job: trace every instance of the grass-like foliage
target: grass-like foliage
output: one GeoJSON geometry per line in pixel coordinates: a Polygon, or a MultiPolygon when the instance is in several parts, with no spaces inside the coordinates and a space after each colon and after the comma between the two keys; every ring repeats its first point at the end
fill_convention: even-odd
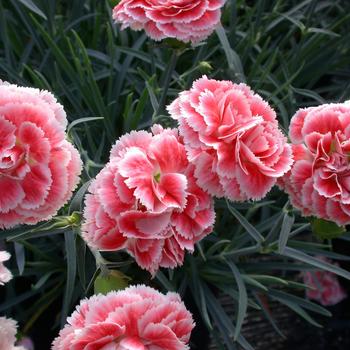
{"type": "MultiPolygon", "coordinates": [[[[267,304],[270,299],[277,300],[314,325],[321,326],[312,318],[314,313],[329,316],[329,311],[301,297],[305,286],[297,282],[298,271],[323,268],[350,280],[350,273],[343,269],[315,259],[315,254],[342,260],[350,258],[333,252],[331,241],[320,242],[312,235],[310,224],[289,205],[287,197],[275,187],[263,201],[240,204],[216,200],[217,224],[213,233],[199,243],[193,255],[187,255],[183,266],[174,270],[160,270],[153,281],[126,253],[111,253],[94,256],[80,237],[80,217],[85,193],[90,182],[106,163],[111,147],[120,135],[134,129],[145,129],[155,122],[174,126],[175,122],[168,118],[165,108],[179,92],[189,88],[194,80],[205,74],[209,77],[247,83],[276,109],[282,130],[287,131],[290,118],[299,107],[350,99],[350,2],[346,0],[255,0],[229,0],[224,8],[221,26],[206,41],[195,47],[183,47],[174,51],[170,42],[153,42],[142,32],[122,31],[111,19],[112,0],[0,0],[0,79],[21,85],[46,89],[54,93],[65,108],[70,123],[67,135],[78,149],[84,162],[82,180],[70,204],[62,209],[59,216],[49,222],[0,232],[0,238],[13,243],[17,263],[15,283],[2,288],[5,300],[0,306],[0,312],[13,316],[20,322],[23,333],[31,333],[42,319],[49,317],[48,331],[55,335],[78,301],[94,293],[94,282],[99,273],[117,270],[132,279],[132,283],[145,282],[161,289],[176,291],[195,303],[203,322],[221,349],[253,348],[241,331],[244,320],[251,309],[261,310],[277,333],[281,333],[267,304]],[[222,294],[230,296],[235,307],[235,316],[229,315],[219,301],[222,294]]],[[[194,341],[191,348],[197,349],[194,341]]]]}

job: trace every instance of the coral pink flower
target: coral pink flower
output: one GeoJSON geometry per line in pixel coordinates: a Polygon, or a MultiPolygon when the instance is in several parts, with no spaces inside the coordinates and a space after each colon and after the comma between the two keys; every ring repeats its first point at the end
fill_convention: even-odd
{"type": "Polygon", "coordinates": [[[194,164],[195,168],[194,174],[198,185],[209,193],[218,197],[225,196],[232,200],[239,201],[251,199],[262,199],[275,183],[277,179],[289,170],[292,163],[291,150],[278,126],[275,113],[269,105],[259,96],[255,94],[244,84],[234,84],[229,81],[222,81],[212,80],[204,76],[195,82],[190,90],[182,92],[179,96],[168,108],[171,116],[179,122],[179,130],[184,139],[189,161],[194,164]]]}
{"type": "Polygon", "coordinates": [[[133,132],[121,137],[112,150],[110,160],[91,185],[85,202],[83,236],[92,248],[102,250],[114,250],[125,249],[134,256],[140,266],[154,274],[160,266],[173,268],[183,262],[185,249],[193,252],[195,243],[211,232],[215,217],[212,198],[196,185],[193,174],[194,170],[187,160],[184,146],[175,129],[169,129],[163,130],[161,126],[157,125],[152,128],[153,134],[145,131],[133,132]]]}
{"type": "MultiPolygon", "coordinates": [[[[304,285],[305,284],[312,288],[306,291],[306,296],[310,299],[316,300],[320,303],[325,306],[334,305],[340,302],[346,298],[347,294],[341,286],[338,280],[336,275],[330,272],[326,271],[306,271],[303,274],[304,285]]],[[[327,262],[331,262],[323,257],[317,257],[321,260],[327,262]]]]}
{"type": "Polygon", "coordinates": [[[350,144],[350,103],[342,104],[328,104],[299,110],[292,118],[289,131],[295,162],[292,168],[281,181],[281,185],[290,196],[291,202],[294,206],[301,210],[304,216],[312,215],[335,222],[339,225],[350,224],[350,164],[349,160],[350,144]]]}
{"type": "Polygon", "coordinates": [[[129,27],[135,30],[145,30],[148,36],[155,40],[160,40],[166,38],[175,38],[181,41],[196,43],[208,37],[215,29],[220,22],[221,10],[226,0],[198,0],[194,1],[186,0],[123,0],[113,9],[113,17],[115,21],[122,24],[122,29],[129,27]]]}
{"type": "Polygon", "coordinates": [[[0,349],[3,350],[26,350],[24,347],[20,346],[15,346],[17,329],[17,324],[15,320],[4,318],[6,317],[0,317],[0,349]]]}
{"type": "Polygon", "coordinates": [[[10,255],[8,252],[4,251],[0,251],[0,285],[3,285],[8,282],[12,279],[12,275],[10,271],[3,265],[3,261],[4,262],[10,259],[10,255]]]}
{"type": "Polygon", "coordinates": [[[81,168],[81,161],[77,150],[66,140],[65,129],[67,124],[66,115],[63,108],[49,92],[31,88],[19,87],[5,83],[0,81],[0,222],[0,228],[9,228],[19,224],[33,224],[51,217],[64,205],[69,198],[78,181],[81,168]]]}
{"type": "Polygon", "coordinates": [[[69,319],[67,324],[53,343],[52,350],[86,350],[90,349],[99,350],[186,350],[194,323],[191,315],[182,302],[178,294],[169,292],[165,296],[152,288],[142,285],[130,287],[122,291],[111,292],[106,295],[99,295],[83,300],[69,319]]]}

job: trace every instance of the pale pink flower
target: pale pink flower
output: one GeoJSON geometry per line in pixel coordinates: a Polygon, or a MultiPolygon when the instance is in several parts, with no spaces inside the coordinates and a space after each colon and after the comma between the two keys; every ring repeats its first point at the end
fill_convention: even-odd
{"type": "Polygon", "coordinates": [[[34,350],[34,345],[32,339],[28,337],[25,337],[18,341],[17,345],[22,347],[23,349],[24,350],[34,350]]]}
{"type": "Polygon", "coordinates": [[[145,131],[132,132],[121,137],[112,149],[109,162],[92,183],[85,201],[83,236],[91,248],[102,250],[114,250],[125,249],[135,257],[137,263],[143,268],[154,274],[160,266],[173,268],[183,263],[185,249],[193,252],[195,243],[211,232],[215,217],[212,198],[196,185],[193,174],[193,167],[188,163],[184,146],[175,129],[168,129],[164,130],[157,124],[153,129],[153,134],[145,131]]]}
{"type": "Polygon", "coordinates": [[[130,287],[122,291],[111,292],[106,295],[96,295],[88,299],[83,300],[69,319],[68,323],[53,342],[52,350],[132,350],[184,350],[189,349],[188,344],[191,332],[194,327],[194,323],[191,315],[181,300],[178,294],[169,292],[165,295],[149,287],[141,285],[130,287]]]}
{"type": "Polygon", "coordinates": [[[32,88],[20,87],[6,83],[0,81],[0,224],[0,228],[9,228],[19,224],[32,224],[51,218],[67,202],[79,180],[79,175],[81,171],[81,161],[77,150],[66,139],[65,129],[67,125],[66,113],[51,93],[32,88]]]}
{"type": "MultiPolygon", "coordinates": [[[[317,271],[305,271],[303,274],[303,280],[306,285],[313,289],[306,289],[306,294],[307,298],[318,301],[321,304],[325,306],[335,305],[348,297],[346,293],[340,284],[336,275],[330,272],[326,271],[319,270],[317,271]]],[[[323,257],[317,257],[322,261],[330,263],[330,261],[323,257]]],[[[337,266],[339,264],[333,263],[337,266]]]]}
{"type": "Polygon", "coordinates": [[[10,259],[10,255],[8,252],[4,251],[0,251],[0,285],[3,285],[8,282],[12,279],[12,273],[4,266],[3,262],[4,262],[10,259]]]}
{"type": "Polygon", "coordinates": [[[17,324],[15,320],[4,318],[6,317],[0,317],[0,350],[26,350],[24,347],[20,346],[15,346],[17,329],[17,324]]]}
{"type": "Polygon", "coordinates": [[[291,202],[296,208],[300,209],[303,215],[307,216],[312,215],[326,220],[333,221],[339,225],[350,224],[350,165],[349,161],[350,143],[350,105],[346,103],[341,104],[326,104],[316,107],[301,109],[292,118],[289,131],[295,162],[291,170],[281,180],[280,184],[290,196],[291,202]]]}
{"type": "Polygon", "coordinates": [[[148,36],[155,40],[161,40],[167,38],[175,38],[181,41],[195,43],[204,40],[213,32],[220,22],[221,12],[221,8],[224,6],[225,0],[198,0],[194,1],[188,0],[121,0],[113,10],[113,17],[115,21],[122,24],[122,29],[129,27],[134,30],[145,30],[148,36]]]}
{"type": "Polygon", "coordinates": [[[195,82],[190,90],[182,92],[179,97],[167,108],[172,117],[178,121],[180,134],[183,137],[189,161],[195,166],[194,174],[198,185],[212,195],[219,197],[226,197],[235,201],[263,198],[276,182],[278,178],[287,172],[292,164],[291,149],[287,142],[286,138],[279,129],[275,112],[259,95],[253,93],[247,85],[243,84],[236,85],[229,81],[220,81],[209,79],[204,76],[195,82]]]}

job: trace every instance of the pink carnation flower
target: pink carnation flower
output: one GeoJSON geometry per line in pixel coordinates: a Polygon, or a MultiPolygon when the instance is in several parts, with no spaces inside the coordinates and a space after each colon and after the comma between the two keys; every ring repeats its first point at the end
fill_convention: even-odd
{"type": "Polygon", "coordinates": [[[350,164],[349,160],[350,144],[350,103],[342,104],[328,104],[299,110],[291,120],[289,131],[295,162],[291,170],[281,180],[281,185],[290,196],[291,203],[306,216],[312,215],[335,222],[339,225],[350,224],[350,164]]]}
{"type": "Polygon", "coordinates": [[[65,129],[67,124],[66,113],[50,92],[8,84],[0,81],[0,219],[0,228],[9,228],[19,224],[33,224],[50,218],[66,203],[79,180],[79,175],[81,171],[81,162],[78,152],[66,139],[65,129]]]}
{"type": "Polygon", "coordinates": [[[292,163],[291,149],[279,128],[275,113],[271,107],[259,96],[251,91],[249,87],[244,84],[234,84],[229,81],[222,81],[212,80],[204,76],[195,82],[190,90],[182,92],[179,96],[168,108],[171,116],[179,122],[179,130],[184,139],[189,161],[194,164],[195,168],[194,174],[198,185],[212,195],[219,197],[226,197],[235,201],[241,201],[251,199],[260,199],[265,196],[275,183],[277,179],[289,170],[292,163]]]}
{"type": "Polygon", "coordinates": [[[52,350],[86,350],[90,349],[99,350],[184,350],[189,349],[187,345],[194,325],[191,314],[187,311],[178,294],[169,292],[165,295],[149,287],[140,285],[130,287],[122,291],[116,292],[111,292],[106,295],[97,295],[82,301],[70,318],[68,318],[68,323],[60,333],[59,337],[54,340],[52,350]]]}
{"type": "Polygon", "coordinates": [[[121,137],[112,150],[110,160],[91,185],[85,203],[83,236],[92,248],[102,250],[114,250],[125,249],[135,257],[137,263],[143,268],[154,274],[160,266],[173,268],[183,262],[185,249],[193,252],[195,243],[211,232],[215,217],[212,198],[196,185],[193,173],[193,168],[188,162],[184,147],[175,129],[169,129],[163,130],[161,126],[157,125],[153,127],[153,134],[145,131],[132,132],[121,137]]]}
{"type": "Polygon", "coordinates": [[[4,251],[0,251],[0,285],[3,285],[8,282],[12,279],[12,273],[4,266],[3,262],[4,262],[10,259],[10,255],[8,252],[4,251]]]}
{"type": "Polygon", "coordinates": [[[226,0],[199,0],[195,1],[185,0],[123,0],[113,9],[113,17],[115,21],[122,24],[122,29],[129,27],[135,30],[145,30],[148,36],[155,40],[161,40],[165,38],[175,38],[181,41],[196,43],[208,37],[215,29],[220,22],[221,10],[226,0]]]}
{"type": "Polygon", "coordinates": [[[15,320],[4,318],[6,317],[0,317],[0,350],[26,350],[24,347],[20,346],[15,346],[17,329],[17,324],[15,320]]]}
{"type": "MultiPolygon", "coordinates": [[[[321,304],[325,306],[334,305],[340,302],[346,298],[347,294],[341,286],[338,280],[336,275],[332,273],[327,271],[318,271],[313,271],[315,272],[307,271],[303,273],[303,280],[305,284],[312,288],[307,290],[306,293],[307,298],[312,299],[317,301],[321,304]]],[[[319,257],[319,259],[326,262],[330,262],[329,260],[323,257],[319,257]]]]}

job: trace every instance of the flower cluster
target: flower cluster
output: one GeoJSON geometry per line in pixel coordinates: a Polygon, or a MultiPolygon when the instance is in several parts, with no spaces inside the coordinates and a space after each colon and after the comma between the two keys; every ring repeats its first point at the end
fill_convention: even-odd
{"type": "Polygon", "coordinates": [[[122,29],[129,27],[135,30],[139,30],[144,29],[149,37],[155,40],[161,40],[165,38],[175,38],[181,41],[196,43],[208,37],[215,29],[220,22],[221,8],[224,4],[226,0],[197,0],[195,1],[189,0],[123,0],[113,9],[113,17],[115,21],[122,24],[122,29]]]}
{"type": "Polygon", "coordinates": [[[197,180],[197,184],[213,196],[221,197],[225,196],[231,200],[240,201],[251,199],[262,199],[276,182],[278,178],[287,172],[292,164],[291,149],[285,137],[279,129],[275,112],[261,97],[253,93],[247,85],[243,84],[236,85],[229,81],[216,81],[205,76],[194,82],[191,90],[182,92],[179,96],[168,108],[171,116],[179,122],[179,130],[183,137],[189,160],[195,167],[194,174],[197,180]]]}
{"type": "Polygon", "coordinates": [[[292,144],[293,154],[295,161],[290,172],[280,180],[280,185],[290,196],[291,202],[296,208],[300,209],[305,216],[314,216],[335,222],[340,225],[350,224],[350,163],[349,159],[350,145],[350,103],[341,104],[328,104],[299,110],[291,120],[289,133],[292,144]]]}
{"type": "Polygon", "coordinates": [[[140,285],[131,287],[119,292],[111,292],[106,295],[97,295],[82,301],[70,318],[67,324],[53,344],[52,350],[85,350],[89,349],[148,350],[158,349],[167,350],[184,350],[189,349],[188,344],[191,331],[194,327],[194,323],[191,314],[187,311],[178,294],[170,292],[164,295],[149,287],[140,285]]]}
{"type": "Polygon", "coordinates": [[[81,171],[81,162],[78,151],[66,139],[65,129],[67,124],[66,113],[51,93],[32,88],[27,88],[0,82],[0,220],[0,228],[9,228],[19,224],[34,224],[55,215],[70,197],[72,192],[79,180],[79,175],[81,171]]]}
{"type": "Polygon", "coordinates": [[[112,250],[125,249],[134,256],[139,265],[154,274],[160,266],[165,267],[174,267],[182,263],[185,249],[193,251],[195,243],[211,232],[215,217],[212,198],[198,187],[193,176],[193,166],[187,161],[185,149],[178,134],[176,129],[164,129],[158,125],[152,127],[153,134],[145,131],[132,132],[120,138],[112,149],[109,163],[105,167],[90,186],[85,204],[83,234],[84,238],[92,248],[103,250],[112,250]]]}

